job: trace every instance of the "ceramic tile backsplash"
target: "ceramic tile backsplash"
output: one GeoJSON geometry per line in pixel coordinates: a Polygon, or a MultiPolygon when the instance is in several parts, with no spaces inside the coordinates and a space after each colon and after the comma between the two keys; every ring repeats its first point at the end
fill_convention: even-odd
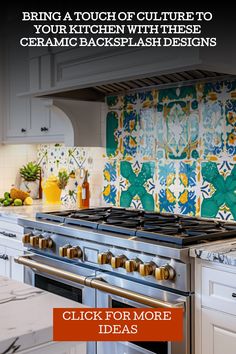
{"type": "MultiPolygon", "coordinates": [[[[92,147],[80,148],[82,147],[67,147],[60,145],[40,145],[38,148],[38,160],[42,168],[42,174],[44,179],[52,175],[57,175],[61,168],[65,168],[69,173],[79,168],[86,168],[89,172],[90,194],[91,195],[90,202],[90,206],[97,206],[103,203],[102,197],[103,177],[104,155],[104,148],[92,147]]],[[[75,178],[70,178],[67,186],[62,193],[62,203],[69,208],[73,208],[76,207],[77,182],[75,178]]]]}
{"type": "Polygon", "coordinates": [[[19,186],[20,182],[19,169],[25,164],[30,161],[36,161],[37,157],[37,145],[0,145],[0,166],[2,167],[0,177],[0,196],[2,196],[4,192],[9,191],[9,190],[13,184],[19,186]]]}
{"type": "Polygon", "coordinates": [[[128,94],[124,96],[113,96],[107,97],[108,112],[106,122],[106,156],[103,173],[104,182],[103,195],[105,203],[119,206],[141,208],[153,210],[224,219],[236,219],[236,81],[226,81],[213,82],[128,94]]]}

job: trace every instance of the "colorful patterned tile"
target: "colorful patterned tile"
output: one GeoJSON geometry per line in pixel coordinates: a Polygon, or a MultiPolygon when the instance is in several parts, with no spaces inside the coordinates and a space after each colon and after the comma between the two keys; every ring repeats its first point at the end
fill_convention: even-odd
{"type": "Polygon", "coordinates": [[[201,207],[201,216],[205,217],[226,219],[227,220],[232,219],[236,220],[236,165],[232,160],[230,161],[202,162],[201,167],[202,182],[201,189],[202,196],[201,207]]]}
{"type": "Polygon", "coordinates": [[[236,126],[235,122],[236,106],[235,102],[236,96],[236,81],[219,81],[215,83],[207,83],[202,86],[202,101],[203,107],[202,111],[203,131],[202,133],[203,137],[202,141],[203,143],[203,158],[212,156],[223,157],[225,149],[231,157],[235,154],[236,137],[235,130],[236,126]]]}
{"type": "Polygon", "coordinates": [[[117,201],[117,188],[116,184],[117,180],[117,173],[116,169],[117,167],[117,163],[116,161],[112,161],[110,162],[106,162],[105,165],[103,172],[105,182],[103,192],[103,197],[104,201],[108,204],[116,205],[117,201]]]}
{"type": "Polygon", "coordinates": [[[154,89],[150,91],[140,92],[138,94],[139,104],[142,110],[143,109],[150,108],[154,107],[157,103],[158,97],[158,91],[154,89]]]}
{"type": "Polygon", "coordinates": [[[131,93],[129,94],[128,94],[123,97],[124,103],[124,109],[128,111],[133,110],[137,102],[138,98],[138,94],[136,93],[131,93]]]}
{"type": "Polygon", "coordinates": [[[155,186],[154,182],[155,168],[155,164],[153,161],[140,163],[137,160],[132,163],[128,161],[121,161],[119,170],[120,176],[120,207],[127,207],[142,208],[151,211],[155,209],[154,194],[155,186]]]}
{"type": "Polygon", "coordinates": [[[106,153],[108,157],[113,157],[117,155],[118,153],[119,142],[121,134],[121,130],[119,129],[120,125],[120,119],[119,114],[115,111],[110,111],[112,112],[108,112],[106,119],[106,153]]]}
{"type": "Polygon", "coordinates": [[[159,99],[157,107],[156,144],[156,154],[157,158],[183,159],[192,157],[197,159],[198,155],[199,125],[199,116],[196,87],[194,86],[187,86],[185,87],[180,87],[160,90],[158,94],[159,99]]]}
{"type": "Polygon", "coordinates": [[[133,131],[137,131],[138,127],[139,116],[137,112],[134,110],[130,110],[132,111],[124,111],[122,118],[123,118],[122,126],[123,126],[124,133],[128,134],[132,134],[133,131]]]}
{"type": "Polygon", "coordinates": [[[198,106],[187,101],[177,101],[162,104],[158,104],[157,111],[157,120],[156,133],[157,139],[156,143],[157,147],[157,158],[161,158],[161,156],[173,159],[197,158],[198,156],[199,124],[198,106]]]}
{"type": "Polygon", "coordinates": [[[223,107],[221,102],[217,101],[215,102],[204,102],[202,110],[202,136],[203,154],[203,158],[209,157],[210,155],[214,155],[219,156],[222,152],[224,148],[224,122],[223,107]]]}
{"type": "Polygon", "coordinates": [[[76,148],[69,148],[68,151],[69,167],[72,171],[73,170],[80,168],[80,169],[85,167],[85,164],[88,159],[87,150],[87,149],[79,147],[74,147],[76,148]]]}
{"type": "Polygon", "coordinates": [[[53,148],[49,148],[48,151],[48,157],[47,172],[46,176],[48,176],[52,174],[57,175],[59,171],[62,167],[68,170],[69,172],[69,162],[67,148],[65,147],[57,147],[53,148]]]}
{"type": "Polygon", "coordinates": [[[143,158],[155,158],[155,132],[156,114],[154,109],[152,108],[148,108],[150,109],[143,109],[140,111],[139,118],[139,132],[137,140],[138,142],[137,153],[143,158]]]}
{"type": "Polygon", "coordinates": [[[195,215],[196,211],[196,204],[197,200],[196,191],[197,178],[196,163],[195,161],[176,161],[168,162],[163,160],[158,163],[158,177],[160,185],[159,195],[160,211],[165,212],[174,212],[180,214],[195,215]]]}
{"type": "Polygon", "coordinates": [[[236,154],[236,99],[234,100],[227,100],[226,103],[225,108],[226,128],[226,149],[229,155],[232,156],[236,154]]]}
{"type": "Polygon", "coordinates": [[[119,95],[111,95],[106,97],[106,101],[107,105],[110,110],[121,110],[124,106],[124,100],[123,96],[119,95]]]}

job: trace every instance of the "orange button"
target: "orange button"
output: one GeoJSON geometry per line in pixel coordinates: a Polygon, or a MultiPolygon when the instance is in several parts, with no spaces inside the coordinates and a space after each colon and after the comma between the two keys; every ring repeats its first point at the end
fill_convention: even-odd
{"type": "Polygon", "coordinates": [[[158,308],[95,308],[53,308],[53,340],[56,341],[181,341],[183,337],[183,309],[179,308],[172,308],[168,309],[158,308]]]}

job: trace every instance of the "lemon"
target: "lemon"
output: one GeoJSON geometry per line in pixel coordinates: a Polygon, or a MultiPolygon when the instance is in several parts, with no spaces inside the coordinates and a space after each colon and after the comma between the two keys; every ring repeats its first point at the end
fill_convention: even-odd
{"type": "Polygon", "coordinates": [[[33,199],[31,197],[27,197],[24,201],[24,205],[32,205],[33,203],[33,199]]]}

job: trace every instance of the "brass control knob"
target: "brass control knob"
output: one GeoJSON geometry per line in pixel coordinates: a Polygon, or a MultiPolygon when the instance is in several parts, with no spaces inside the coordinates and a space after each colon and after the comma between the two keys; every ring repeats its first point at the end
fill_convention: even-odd
{"type": "Polygon", "coordinates": [[[82,256],[82,249],[81,251],[80,247],[69,247],[71,248],[67,248],[67,251],[66,256],[70,259],[77,258],[81,258],[82,256]]]}
{"type": "Polygon", "coordinates": [[[41,237],[37,236],[30,236],[30,242],[31,246],[36,247],[34,246],[38,246],[39,242],[39,238],[41,237]]]}
{"type": "Polygon", "coordinates": [[[39,239],[39,248],[42,249],[52,248],[53,244],[53,243],[52,239],[48,238],[42,238],[44,237],[40,238],[39,239]]]}
{"type": "Polygon", "coordinates": [[[123,267],[125,266],[125,262],[127,259],[128,258],[124,255],[121,255],[117,256],[112,256],[111,259],[111,264],[112,268],[116,268],[123,267]]]}
{"type": "Polygon", "coordinates": [[[172,280],[174,279],[176,274],[175,269],[168,264],[163,266],[155,268],[155,278],[158,280],[172,280]]]}
{"type": "Polygon", "coordinates": [[[61,247],[59,247],[59,256],[64,257],[68,256],[67,255],[67,249],[71,247],[72,246],[68,244],[66,245],[65,245],[61,247]]]}
{"type": "Polygon", "coordinates": [[[23,235],[22,239],[22,243],[25,244],[31,243],[30,242],[30,237],[33,235],[30,233],[23,235]]]}
{"type": "Polygon", "coordinates": [[[107,251],[109,252],[103,252],[98,254],[98,260],[97,258],[98,264],[102,265],[105,264],[109,264],[111,261],[112,256],[113,256],[111,252],[107,251]]]}
{"type": "Polygon", "coordinates": [[[141,276],[145,276],[152,275],[154,272],[157,266],[156,265],[154,262],[150,262],[146,263],[140,264],[139,268],[139,272],[141,276]]]}
{"type": "Polygon", "coordinates": [[[137,258],[135,259],[126,260],[125,264],[125,268],[127,272],[131,272],[139,270],[139,267],[142,262],[140,259],[137,258]]]}

